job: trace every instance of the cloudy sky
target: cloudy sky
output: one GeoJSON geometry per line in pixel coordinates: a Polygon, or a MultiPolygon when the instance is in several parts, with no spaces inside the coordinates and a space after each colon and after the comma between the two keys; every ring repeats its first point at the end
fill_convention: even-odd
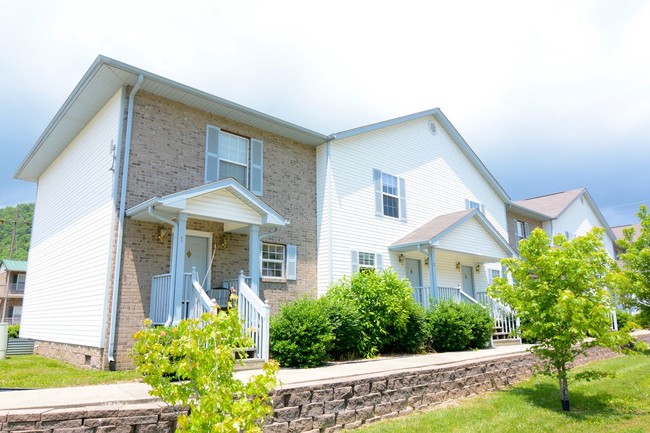
{"type": "Polygon", "coordinates": [[[331,133],[439,106],[514,200],[581,187],[588,189],[612,226],[635,222],[639,204],[650,202],[650,117],[650,2],[646,1],[396,1],[191,1],[70,1],[0,0],[0,207],[34,200],[36,185],[12,179],[14,171],[99,53],[324,134],[331,133]]]}

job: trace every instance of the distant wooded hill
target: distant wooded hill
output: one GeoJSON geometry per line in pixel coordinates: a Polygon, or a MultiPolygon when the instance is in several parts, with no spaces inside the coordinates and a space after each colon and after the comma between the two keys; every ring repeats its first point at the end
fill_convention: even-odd
{"type": "Polygon", "coordinates": [[[14,260],[27,260],[30,242],[31,232],[31,224],[33,220],[34,203],[27,203],[25,204],[20,204],[15,207],[11,206],[0,208],[0,259],[9,259],[12,240],[12,235],[14,228],[14,222],[17,221],[16,225],[16,233],[13,257],[14,260]],[[16,207],[18,210],[18,217],[16,220],[16,207]]]}

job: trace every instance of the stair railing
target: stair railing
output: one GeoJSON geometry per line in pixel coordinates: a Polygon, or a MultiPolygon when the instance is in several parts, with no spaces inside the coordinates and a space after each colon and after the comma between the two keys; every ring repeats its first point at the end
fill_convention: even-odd
{"type": "Polygon", "coordinates": [[[261,359],[265,361],[269,361],[269,339],[270,333],[269,329],[270,313],[270,307],[267,302],[263,302],[253,291],[246,282],[246,278],[242,269],[240,273],[238,285],[238,309],[240,318],[245,332],[251,332],[254,342],[255,358],[261,359]]]}
{"type": "Polygon", "coordinates": [[[193,266],[191,274],[191,284],[187,285],[184,298],[187,303],[186,310],[184,311],[185,317],[182,319],[190,318],[195,319],[200,317],[204,313],[212,311],[216,304],[210,299],[201,285],[196,268],[193,266]]]}

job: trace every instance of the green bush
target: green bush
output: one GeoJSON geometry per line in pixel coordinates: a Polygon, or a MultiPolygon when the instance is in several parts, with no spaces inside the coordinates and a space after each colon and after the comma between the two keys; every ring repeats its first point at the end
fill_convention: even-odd
{"type": "Polygon", "coordinates": [[[487,310],[479,305],[472,304],[456,303],[450,300],[435,303],[427,313],[427,335],[426,342],[430,348],[436,351],[459,351],[471,348],[484,348],[490,340],[493,330],[494,323],[487,310]]]}
{"type": "Polygon", "coordinates": [[[616,312],[618,329],[623,329],[628,323],[629,322],[634,322],[635,325],[637,323],[636,322],[633,317],[630,313],[624,310],[621,310],[617,309],[616,312]]]}
{"type": "Polygon", "coordinates": [[[270,346],[271,356],[283,366],[305,368],[315,367],[323,364],[328,358],[328,353],[332,347],[334,339],[333,328],[322,302],[311,299],[300,299],[284,305],[278,314],[271,318],[270,327],[270,346]]]}
{"type": "Polygon", "coordinates": [[[20,325],[18,324],[14,324],[16,325],[9,325],[8,328],[8,338],[19,338],[19,333],[20,325]]]}
{"type": "Polygon", "coordinates": [[[409,315],[405,334],[398,341],[394,342],[392,346],[384,350],[396,353],[420,353],[424,351],[424,344],[426,337],[426,316],[425,311],[419,304],[415,303],[409,303],[409,315]]]}
{"type": "Polygon", "coordinates": [[[332,326],[333,334],[335,338],[329,354],[332,359],[345,361],[359,357],[358,351],[358,342],[362,338],[361,331],[361,313],[355,306],[349,303],[342,303],[336,302],[330,297],[324,296],[320,301],[325,311],[332,326]]]}
{"type": "MultiPolygon", "coordinates": [[[[350,305],[360,312],[359,316],[360,324],[360,337],[357,342],[355,352],[364,357],[371,357],[395,347],[408,336],[410,317],[416,303],[412,296],[412,289],[407,279],[400,280],[392,269],[379,272],[369,270],[354,274],[350,278],[344,277],[331,287],[326,296],[337,305],[350,305]]],[[[418,344],[412,343],[408,347],[414,347],[418,344]]]]}

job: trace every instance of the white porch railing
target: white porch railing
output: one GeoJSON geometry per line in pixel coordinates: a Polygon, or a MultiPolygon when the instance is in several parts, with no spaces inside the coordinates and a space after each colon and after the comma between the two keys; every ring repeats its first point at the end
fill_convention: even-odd
{"type": "MultiPolygon", "coordinates": [[[[229,279],[223,280],[223,287],[226,288],[231,289],[233,288],[238,291],[239,287],[239,278],[235,278],[237,279],[229,279]]],[[[251,285],[251,278],[249,277],[244,277],[245,279],[245,283],[249,288],[251,285]]]]}
{"type": "Polygon", "coordinates": [[[167,322],[169,311],[169,302],[171,286],[171,274],[168,274],[155,275],[152,279],[150,308],[149,317],[154,325],[162,325],[167,322]]]}
{"type": "MultiPolygon", "coordinates": [[[[236,284],[238,295],[238,309],[243,328],[247,332],[251,332],[254,342],[255,358],[269,361],[269,335],[270,306],[258,297],[249,286],[250,278],[243,276],[243,270],[236,284]]],[[[199,283],[197,273],[185,273],[182,303],[181,319],[196,318],[205,312],[209,312],[216,305],[199,283]]],[[[151,292],[150,319],[154,325],[162,325],[167,322],[170,309],[171,273],[153,276],[151,292]]]]}
{"type": "Polygon", "coordinates": [[[269,339],[270,333],[269,329],[270,315],[270,306],[259,298],[248,285],[245,277],[242,271],[238,280],[238,294],[239,292],[238,304],[239,314],[242,321],[245,332],[251,332],[254,341],[255,351],[255,357],[268,362],[269,356],[269,339]]]}
{"type": "Polygon", "coordinates": [[[198,273],[194,267],[190,276],[190,281],[187,285],[187,273],[185,280],[183,302],[185,303],[182,313],[184,313],[184,317],[181,319],[194,319],[198,318],[204,313],[212,311],[216,304],[210,299],[198,280],[198,273]]]}

